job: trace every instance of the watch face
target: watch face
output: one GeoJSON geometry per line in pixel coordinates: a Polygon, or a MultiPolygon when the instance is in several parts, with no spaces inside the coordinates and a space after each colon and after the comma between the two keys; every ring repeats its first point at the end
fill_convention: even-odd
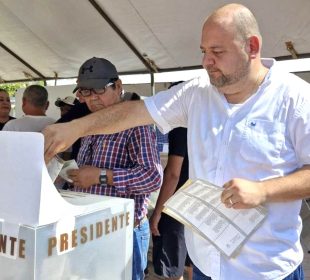
{"type": "Polygon", "coordinates": [[[106,170],[102,169],[104,170],[101,170],[100,174],[99,179],[100,184],[106,184],[107,183],[107,179],[106,170]]]}
{"type": "Polygon", "coordinates": [[[106,184],[107,183],[107,179],[106,175],[100,175],[99,180],[101,185],[102,184],[106,184]]]}

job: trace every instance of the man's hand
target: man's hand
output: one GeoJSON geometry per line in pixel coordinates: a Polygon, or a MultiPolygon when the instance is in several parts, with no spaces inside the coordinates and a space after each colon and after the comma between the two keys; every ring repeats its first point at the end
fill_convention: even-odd
{"type": "Polygon", "coordinates": [[[69,177],[73,182],[72,184],[76,187],[84,188],[86,189],[95,184],[99,184],[99,180],[100,170],[102,169],[92,166],[83,166],[78,169],[76,169],[68,170],[67,173],[69,177]]]}
{"type": "Polygon", "coordinates": [[[153,213],[149,220],[150,225],[150,229],[153,235],[156,236],[160,236],[160,231],[159,233],[158,227],[159,221],[161,217],[161,213],[158,214],[154,212],[153,213]]]}
{"type": "Polygon", "coordinates": [[[67,123],[64,123],[51,125],[47,126],[42,132],[44,136],[44,142],[45,150],[44,154],[46,163],[47,163],[57,154],[64,151],[68,148],[79,138],[78,130],[72,121],[67,123]]]}
{"type": "Polygon", "coordinates": [[[256,182],[243,179],[236,178],[231,180],[224,184],[224,190],[221,196],[221,201],[229,208],[240,209],[244,209],[253,208],[265,202],[266,200],[266,193],[265,188],[263,182],[256,182]]]}

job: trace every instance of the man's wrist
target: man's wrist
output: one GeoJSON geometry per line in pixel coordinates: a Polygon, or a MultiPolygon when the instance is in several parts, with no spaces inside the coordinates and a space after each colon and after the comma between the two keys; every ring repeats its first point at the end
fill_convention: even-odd
{"type": "Polygon", "coordinates": [[[164,206],[155,206],[155,208],[153,212],[154,215],[159,216],[160,216],[164,208],[164,206]]]}
{"type": "Polygon", "coordinates": [[[259,182],[261,193],[261,203],[259,204],[262,204],[266,202],[268,202],[268,195],[269,197],[268,186],[267,188],[268,182],[266,185],[266,182],[262,181],[260,182],[259,182]]]}

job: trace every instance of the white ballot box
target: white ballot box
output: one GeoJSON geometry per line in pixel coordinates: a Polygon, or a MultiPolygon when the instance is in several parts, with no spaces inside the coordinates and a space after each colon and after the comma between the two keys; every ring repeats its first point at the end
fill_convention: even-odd
{"type": "Polygon", "coordinates": [[[62,279],[105,280],[131,279],[132,273],[133,229],[134,211],[134,205],[133,200],[100,196],[66,191],[58,192],[52,182],[47,172],[43,157],[43,137],[40,133],[0,132],[0,260],[0,280],[58,280],[62,279]]]}

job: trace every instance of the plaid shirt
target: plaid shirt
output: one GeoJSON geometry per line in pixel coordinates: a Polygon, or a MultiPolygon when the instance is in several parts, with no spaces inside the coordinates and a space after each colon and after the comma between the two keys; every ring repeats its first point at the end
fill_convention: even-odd
{"type": "Polygon", "coordinates": [[[78,154],[77,162],[80,167],[86,165],[113,170],[113,186],[104,184],[92,185],[89,189],[74,188],[74,191],[86,192],[94,194],[134,199],[135,203],[135,220],[141,220],[147,213],[147,209],[150,193],[160,188],[162,177],[162,169],[156,143],[156,136],[152,126],[140,126],[117,133],[108,135],[93,135],[82,138],[81,147],[78,154]]]}

